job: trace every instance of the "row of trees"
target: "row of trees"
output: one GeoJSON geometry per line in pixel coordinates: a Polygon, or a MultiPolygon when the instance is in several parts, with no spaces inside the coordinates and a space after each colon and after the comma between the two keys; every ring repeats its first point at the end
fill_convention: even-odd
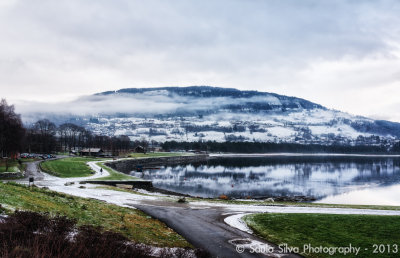
{"type": "Polygon", "coordinates": [[[58,151],[62,151],[66,152],[83,148],[99,148],[114,153],[127,151],[139,145],[147,147],[147,143],[145,140],[141,141],[131,142],[128,136],[121,136],[113,137],[98,135],[94,135],[89,131],[82,127],[71,123],[65,123],[57,126],[52,122],[46,119],[40,120],[27,128],[24,127],[20,115],[16,114],[13,105],[8,105],[4,98],[0,103],[0,151],[1,157],[15,157],[17,153],[21,152],[38,153],[52,153],[58,151]]]}
{"type": "Polygon", "coordinates": [[[161,147],[166,150],[193,150],[215,152],[247,153],[267,153],[280,152],[303,153],[385,153],[389,152],[400,151],[400,148],[388,150],[382,146],[370,146],[364,145],[360,146],[340,145],[327,145],[311,144],[283,143],[261,142],[220,142],[210,141],[188,142],[184,142],[168,141],[161,144],[161,147]]]}
{"type": "Polygon", "coordinates": [[[0,100],[0,153],[2,157],[11,156],[15,156],[17,152],[21,149],[25,132],[20,116],[15,113],[13,105],[8,105],[5,99],[0,100]]]}
{"type": "Polygon", "coordinates": [[[83,148],[100,148],[114,153],[128,151],[133,147],[135,143],[130,141],[129,136],[117,136],[113,137],[98,135],[94,135],[83,127],[70,123],[64,123],[57,127],[54,123],[46,119],[36,121],[27,131],[25,149],[28,152],[43,153],[49,153],[57,151],[62,151],[66,152],[83,148]]]}

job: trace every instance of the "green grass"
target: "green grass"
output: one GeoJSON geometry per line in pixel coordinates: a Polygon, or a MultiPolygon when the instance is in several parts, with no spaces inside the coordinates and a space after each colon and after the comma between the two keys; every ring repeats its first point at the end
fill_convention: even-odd
{"type": "Polygon", "coordinates": [[[131,240],[142,243],[163,247],[192,247],[185,239],[161,222],[152,218],[139,210],[126,208],[96,200],[77,197],[39,188],[30,188],[26,186],[14,183],[0,183],[0,212],[5,211],[10,214],[13,209],[26,210],[38,212],[47,212],[51,215],[60,214],[77,220],[79,225],[84,225],[88,224],[96,226],[100,226],[107,230],[121,233],[131,240]]]}
{"type": "Polygon", "coordinates": [[[108,176],[92,179],[95,180],[140,180],[139,178],[128,175],[117,171],[100,163],[96,163],[104,170],[106,170],[111,174],[108,176]]]}
{"type": "Polygon", "coordinates": [[[73,157],[71,158],[67,158],[61,159],[42,162],[40,165],[42,170],[47,173],[60,177],[64,178],[75,177],[84,177],[92,175],[93,171],[86,163],[92,161],[100,161],[105,159],[88,158],[78,157],[73,157]]]}
{"type": "Polygon", "coordinates": [[[20,160],[23,162],[31,162],[40,160],[42,159],[34,158],[21,158],[20,160]]]}
{"type": "MultiPolygon", "coordinates": [[[[60,177],[66,178],[73,177],[84,177],[92,175],[93,170],[85,163],[92,161],[99,161],[110,160],[106,158],[99,159],[101,158],[79,157],[73,157],[61,159],[42,162],[40,165],[42,170],[47,173],[60,177]]],[[[98,164],[105,169],[110,172],[110,176],[99,178],[97,179],[106,180],[133,180],[138,178],[127,175],[114,170],[101,164],[98,164]]],[[[149,153],[145,154],[141,153],[133,153],[128,156],[134,158],[164,157],[173,156],[180,156],[186,154],[178,153],[156,152],[154,153],[149,153]]]]}
{"type": "Polygon", "coordinates": [[[1,172],[20,172],[22,168],[17,161],[18,160],[8,160],[8,167],[7,171],[6,170],[6,161],[4,160],[0,160],[0,174],[1,172]]]}
{"type": "MultiPolygon", "coordinates": [[[[400,216],[351,215],[310,214],[270,214],[265,213],[249,215],[244,217],[244,221],[261,237],[278,245],[286,243],[290,246],[299,248],[300,252],[303,252],[303,245],[310,244],[315,247],[319,246],[328,247],[343,247],[351,245],[357,247],[362,247],[357,257],[398,257],[399,254],[389,254],[386,250],[385,254],[374,254],[374,244],[394,245],[395,244],[400,245],[400,216]]],[[[328,257],[329,254],[303,253],[306,257],[328,257]]],[[[331,257],[343,257],[343,255],[336,254],[331,257]]],[[[345,257],[355,257],[355,255],[348,255],[345,257]]]]}

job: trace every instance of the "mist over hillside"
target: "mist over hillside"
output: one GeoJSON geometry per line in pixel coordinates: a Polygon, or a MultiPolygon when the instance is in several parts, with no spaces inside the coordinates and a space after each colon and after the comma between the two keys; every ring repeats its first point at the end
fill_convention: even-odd
{"type": "Polygon", "coordinates": [[[255,91],[243,91],[235,89],[204,86],[193,86],[189,87],[131,88],[115,91],[109,91],[82,97],[74,101],[54,104],[28,103],[18,109],[26,123],[33,121],[39,118],[48,118],[57,123],[70,122],[82,125],[96,133],[110,136],[117,135],[128,135],[132,140],[141,139],[160,142],[169,141],[201,141],[205,140],[220,141],[281,142],[293,142],[309,144],[338,144],[355,145],[359,144],[382,145],[390,145],[400,137],[400,124],[388,121],[376,120],[352,115],[342,112],[328,109],[318,104],[300,98],[284,96],[279,94],[255,91]]]}

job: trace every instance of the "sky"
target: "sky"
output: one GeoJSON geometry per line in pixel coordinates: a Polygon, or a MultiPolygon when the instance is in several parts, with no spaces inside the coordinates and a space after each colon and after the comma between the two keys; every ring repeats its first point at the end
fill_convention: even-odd
{"type": "Polygon", "coordinates": [[[304,98],[330,108],[369,117],[400,122],[400,14],[400,1],[396,0],[339,0],[333,1],[305,0],[114,0],[0,0],[0,97],[17,106],[32,102],[53,103],[72,100],[84,95],[123,88],[204,85],[263,91],[304,98]]]}

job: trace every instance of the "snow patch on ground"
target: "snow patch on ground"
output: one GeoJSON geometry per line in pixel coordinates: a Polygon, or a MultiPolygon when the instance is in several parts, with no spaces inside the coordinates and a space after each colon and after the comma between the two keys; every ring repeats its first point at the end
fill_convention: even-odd
{"type": "Polygon", "coordinates": [[[132,189],[135,191],[139,193],[148,195],[153,196],[157,196],[172,197],[177,197],[175,196],[169,195],[156,192],[151,192],[144,189],[132,189]]]}
{"type": "Polygon", "coordinates": [[[229,216],[224,219],[224,222],[232,227],[236,228],[242,231],[246,232],[250,234],[253,234],[253,232],[242,219],[242,217],[253,213],[241,213],[235,215],[229,216]]]}

